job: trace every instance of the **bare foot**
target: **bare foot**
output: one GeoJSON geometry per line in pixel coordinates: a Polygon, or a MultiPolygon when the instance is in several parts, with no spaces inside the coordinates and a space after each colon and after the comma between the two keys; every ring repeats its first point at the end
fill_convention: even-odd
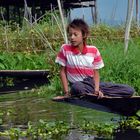
{"type": "Polygon", "coordinates": [[[58,100],[62,99],[69,98],[69,96],[57,96],[52,99],[54,100],[58,100]]]}
{"type": "Polygon", "coordinates": [[[106,98],[106,96],[104,96],[104,94],[100,91],[97,93],[89,93],[85,94],[88,95],[96,97],[97,99],[106,98]]]}

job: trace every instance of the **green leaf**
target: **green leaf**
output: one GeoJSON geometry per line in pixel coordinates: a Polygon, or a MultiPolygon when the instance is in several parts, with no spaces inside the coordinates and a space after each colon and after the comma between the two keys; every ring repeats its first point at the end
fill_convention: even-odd
{"type": "Polygon", "coordinates": [[[5,69],[5,64],[4,66],[1,62],[0,64],[0,69],[5,69]]]}
{"type": "Polygon", "coordinates": [[[140,117],[140,110],[138,110],[136,114],[136,115],[140,117]]]}

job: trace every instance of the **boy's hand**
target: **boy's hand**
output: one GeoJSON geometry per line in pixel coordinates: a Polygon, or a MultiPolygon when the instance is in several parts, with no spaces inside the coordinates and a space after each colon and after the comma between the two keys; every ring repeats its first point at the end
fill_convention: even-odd
{"type": "Polygon", "coordinates": [[[69,91],[65,91],[67,92],[64,92],[64,97],[70,97],[71,95],[69,91]]]}
{"type": "Polygon", "coordinates": [[[100,91],[96,91],[95,90],[94,95],[98,96],[98,99],[104,97],[104,94],[100,91]]]}

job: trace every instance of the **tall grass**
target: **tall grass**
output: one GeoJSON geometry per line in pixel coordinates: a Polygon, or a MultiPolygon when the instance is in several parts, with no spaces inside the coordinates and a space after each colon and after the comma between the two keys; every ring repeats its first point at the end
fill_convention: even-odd
{"type": "Polygon", "coordinates": [[[117,83],[120,83],[127,84],[134,87],[138,94],[139,92],[140,94],[140,86],[139,88],[140,80],[140,46],[134,45],[132,41],[130,44],[128,54],[125,56],[123,52],[124,47],[123,49],[124,44],[122,43],[115,43],[117,44],[112,43],[108,43],[106,42],[104,47],[102,49],[102,45],[101,44],[97,44],[97,45],[101,51],[102,56],[104,60],[105,66],[101,71],[101,80],[106,81],[117,83]]]}

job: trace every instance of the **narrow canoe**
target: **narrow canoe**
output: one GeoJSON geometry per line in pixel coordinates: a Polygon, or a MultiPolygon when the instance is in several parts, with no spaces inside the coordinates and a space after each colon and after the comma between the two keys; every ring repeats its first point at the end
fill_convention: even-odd
{"type": "Polygon", "coordinates": [[[29,79],[34,78],[38,78],[39,76],[39,78],[43,77],[47,77],[49,74],[49,70],[0,70],[0,77],[8,77],[21,78],[25,78],[29,79]]]}
{"type": "Polygon", "coordinates": [[[99,99],[98,100],[96,96],[89,95],[85,95],[80,97],[79,98],[75,97],[60,99],[52,99],[55,101],[67,103],[84,107],[95,109],[108,112],[115,113],[127,116],[131,116],[136,115],[137,111],[140,110],[140,96],[134,96],[126,98],[122,97],[104,97],[99,99]]]}
{"type": "Polygon", "coordinates": [[[18,81],[18,82],[11,86],[4,86],[0,87],[0,95],[5,94],[14,93],[20,91],[30,90],[34,88],[37,88],[41,86],[45,85],[49,83],[49,80],[46,78],[38,78],[34,79],[30,78],[32,79],[27,79],[18,81]]]}

